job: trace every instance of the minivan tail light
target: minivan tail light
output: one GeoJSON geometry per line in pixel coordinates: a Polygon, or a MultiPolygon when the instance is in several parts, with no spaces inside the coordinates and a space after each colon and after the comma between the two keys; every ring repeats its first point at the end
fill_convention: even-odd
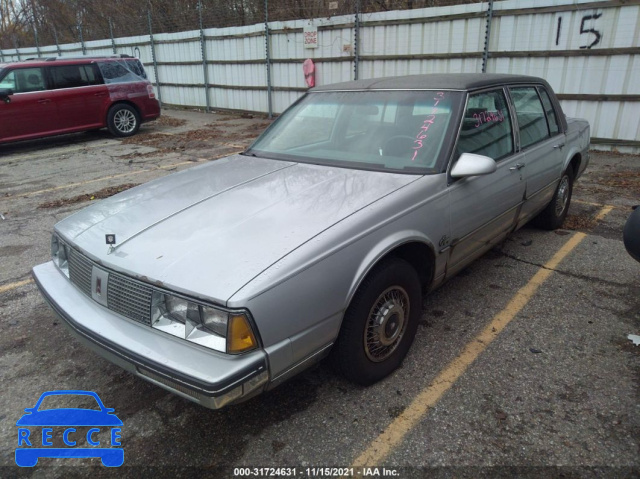
{"type": "Polygon", "coordinates": [[[153,85],[149,84],[147,86],[148,95],[150,99],[155,99],[155,94],[154,90],[153,85]]]}

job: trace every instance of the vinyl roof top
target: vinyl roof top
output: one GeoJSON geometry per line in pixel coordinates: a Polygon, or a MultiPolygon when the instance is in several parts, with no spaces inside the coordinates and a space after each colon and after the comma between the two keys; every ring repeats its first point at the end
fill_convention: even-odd
{"type": "Polygon", "coordinates": [[[520,83],[541,83],[547,85],[546,81],[537,77],[519,75],[497,74],[460,73],[458,74],[429,74],[368,79],[325,85],[314,88],[310,91],[357,90],[373,90],[396,89],[416,90],[423,89],[470,90],[478,89],[498,85],[520,83]]]}

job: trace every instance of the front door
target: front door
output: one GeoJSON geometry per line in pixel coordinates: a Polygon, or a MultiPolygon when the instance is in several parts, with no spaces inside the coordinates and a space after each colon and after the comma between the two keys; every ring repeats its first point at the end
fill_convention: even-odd
{"type": "Polygon", "coordinates": [[[29,67],[9,70],[0,80],[1,87],[13,90],[13,94],[9,96],[8,101],[0,101],[0,140],[15,140],[24,139],[46,133],[56,127],[55,108],[50,97],[50,91],[48,91],[43,69],[39,67],[29,67]]]}
{"type": "Polygon", "coordinates": [[[497,162],[497,170],[490,174],[452,180],[449,193],[451,212],[451,244],[447,272],[448,276],[453,275],[473,259],[479,256],[507,235],[513,227],[524,197],[526,184],[523,174],[523,154],[515,152],[512,122],[504,90],[500,88],[470,95],[457,145],[457,155],[467,152],[491,157],[497,162]]]}

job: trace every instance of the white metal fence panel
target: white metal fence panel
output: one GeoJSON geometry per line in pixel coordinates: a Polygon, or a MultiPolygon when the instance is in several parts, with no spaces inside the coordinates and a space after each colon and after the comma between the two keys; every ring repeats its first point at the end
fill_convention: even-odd
{"type": "MultiPolygon", "coordinates": [[[[356,73],[360,79],[423,73],[480,72],[483,67],[488,2],[360,15],[358,32],[354,15],[269,23],[269,57],[267,61],[265,24],[161,34],[147,35],[44,47],[40,48],[40,56],[81,55],[129,54],[141,59],[164,104],[189,107],[243,110],[280,113],[308,90],[301,66],[305,59],[312,58],[316,65],[316,85],[353,80],[356,73]],[[317,27],[318,48],[305,48],[303,29],[307,26],[317,27]],[[206,55],[203,59],[203,39],[206,55]]],[[[596,142],[640,148],[640,59],[640,2],[634,0],[605,2],[594,0],[507,0],[494,2],[486,72],[535,75],[547,79],[557,92],[568,115],[588,118],[596,142]]],[[[38,56],[36,47],[1,51],[4,62],[38,56]]]]}

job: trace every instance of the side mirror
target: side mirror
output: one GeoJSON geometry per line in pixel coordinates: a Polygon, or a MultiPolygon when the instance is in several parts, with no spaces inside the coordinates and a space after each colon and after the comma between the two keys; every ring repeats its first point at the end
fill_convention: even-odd
{"type": "Polygon", "coordinates": [[[0,89],[0,100],[1,100],[5,102],[10,102],[10,98],[9,97],[14,93],[12,89],[0,89]]]}
{"type": "Polygon", "coordinates": [[[463,153],[451,169],[451,176],[455,178],[459,178],[471,176],[486,175],[494,172],[497,168],[496,162],[491,158],[486,156],[469,153],[463,153]]]}
{"type": "Polygon", "coordinates": [[[623,231],[623,239],[626,250],[634,259],[640,262],[640,206],[638,206],[628,218],[623,231]]]}

